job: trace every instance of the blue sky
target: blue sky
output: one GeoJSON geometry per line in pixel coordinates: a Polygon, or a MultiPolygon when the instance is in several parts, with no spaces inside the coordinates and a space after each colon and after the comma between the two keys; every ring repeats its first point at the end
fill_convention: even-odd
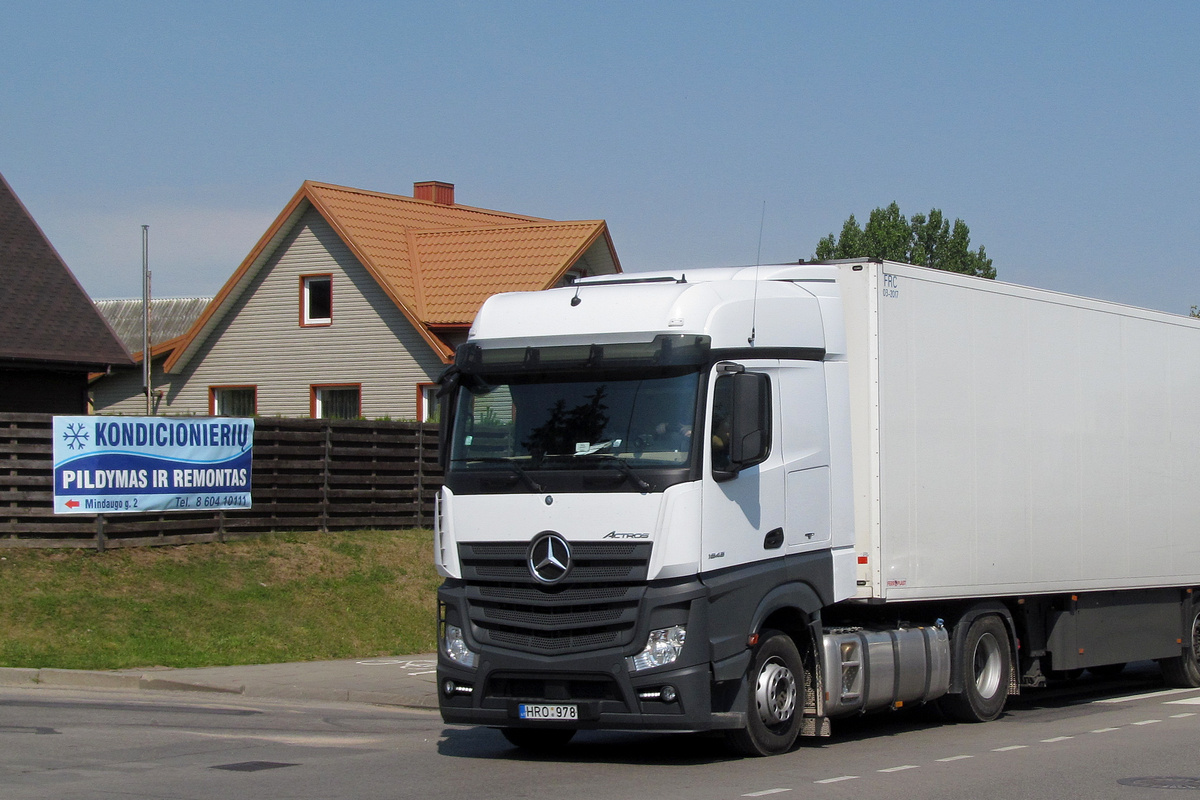
{"type": "Polygon", "coordinates": [[[1200,270],[1190,262],[1200,237],[1200,56],[1200,3],[603,2],[259,3],[3,3],[0,7],[0,169],[93,298],[140,296],[141,224],[148,224],[155,296],[214,294],[305,178],[408,195],[415,180],[453,181],[461,203],[560,219],[606,218],[625,270],[755,263],[760,246],[763,264],[811,257],[819,237],[894,200],[908,216],[935,207],[970,224],[973,245],[985,245],[1001,279],[1180,313],[1200,302],[1200,270]]]}

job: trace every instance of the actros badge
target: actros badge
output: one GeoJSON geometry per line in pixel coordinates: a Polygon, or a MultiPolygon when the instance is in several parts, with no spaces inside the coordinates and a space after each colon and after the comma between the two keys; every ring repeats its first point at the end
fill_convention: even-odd
{"type": "Polygon", "coordinates": [[[548,585],[556,584],[566,577],[571,567],[571,549],[566,540],[558,533],[548,531],[540,534],[532,541],[529,549],[527,561],[531,575],[539,582],[548,585]]]}

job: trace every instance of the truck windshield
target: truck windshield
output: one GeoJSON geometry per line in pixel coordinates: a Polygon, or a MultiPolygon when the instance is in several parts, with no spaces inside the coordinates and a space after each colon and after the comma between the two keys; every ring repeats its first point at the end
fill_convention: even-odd
{"type": "Polygon", "coordinates": [[[600,463],[620,459],[620,467],[660,467],[683,466],[689,462],[696,414],[699,373],[693,368],[588,375],[576,372],[560,376],[544,373],[503,378],[489,375],[462,385],[459,390],[451,448],[452,469],[496,469],[498,460],[512,463],[523,470],[568,470],[586,468],[612,468],[613,464],[600,463]]]}

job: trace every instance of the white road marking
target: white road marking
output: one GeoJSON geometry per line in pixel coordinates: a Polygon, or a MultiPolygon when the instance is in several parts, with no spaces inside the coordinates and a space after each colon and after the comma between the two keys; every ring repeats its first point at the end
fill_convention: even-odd
{"type": "MultiPolygon", "coordinates": [[[[1195,690],[1187,689],[1179,689],[1121,698],[1112,698],[1096,701],[1100,703],[1121,703],[1133,700],[1167,696],[1195,690]]],[[[814,781],[815,784],[830,784],[859,779],[857,775],[847,775],[814,781]]],[[[875,770],[879,773],[894,773],[920,768],[912,764],[875,770]]],[[[742,795],[742,797],[758,797],[790,791],[791,789],[778,788],[742,795]]],[[[1165,704],[1177,704],[1200,705],[1200,696],[1165,702],[1165,704]]],[[[974,758],[974,755],[962,754],[935,760],[940,763],[946,763],[974,758]]],[[[1008,752],[1028,748],[1028,745],[1011,745],[1006,747],[994,748],[991,752],[1008,752]]],[[[1041,740],[1042,743],[1057,743],[1075,738],[1074,736],[1064,735],[1041,740]]],[[[1163,722],[1157,718],[1129,723],[1135,726],[1144,726],[1163,722]]],[[[1090,733],[1099,734],[1121,730],[1121,727],[1107,727],[1090,731],[1090,733]]],[[[1186,712],[1172,715],[1172,720],[1196,716],[1198,712],[1186,712]]]]}
{"type": "Polygon", "coordinates": [[[1139,700],[1150,699],[1195,691],[1195,689],[1173,689],[1121,697],[1100,699],[1095,701],[1096,703],[1107,704],[1113,704],[1129,702],[1139,700]]]}
{"type": "Polygon", "coordinates": [[[775,788],[741,795],[743,797],[759,797],[786,792],[794,791],[790,788],[775,788]]]}
{"type": "Polygon", "coordinates": [[[367,666],[402,666],[408,669],[427,669],[436,666],[436,661],[432,660],[415,659],[397,659],[381,658],[356,661],[356,664],[367,666]]]}
{"type": "Polygon", "coordinates": [[[211,739],[238,741],[266,742],[291,746],[324,748],[378,746],[386,740],[381,736],[347,736],[312,734],[280,734],[220,733],[201,731],[183,731],[189,735],[211,739]]]}

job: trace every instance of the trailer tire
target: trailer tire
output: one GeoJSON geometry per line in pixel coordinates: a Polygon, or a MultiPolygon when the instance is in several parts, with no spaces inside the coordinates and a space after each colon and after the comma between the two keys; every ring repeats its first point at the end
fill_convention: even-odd
{"type": "Polygon", "coordinates": [[[1194,605],[1191,612],[1191,622],[1184,650],[1179,656],[1160,660],[1159,664],[1166,683],[1171,686],[1182,688],[1200,688],[1200,605],[1194,605]]]}
{"type": "Polygon", "coordinates": [[[564,748],[573,737],[576,731],[572,729],[550,728],[513,728],[509,727],[500,729],[504,737],[511,744],[530,753],[543,754],[556,752],[564,748]]]}
{"type": "Polygon", "coordinates": [[[728,738],[733,748],[745,756],[766,756],[784,753],[791,749],[799,733],[803,714],[805,675],[804,666],[796,647],[790,637],[778,631],[766,630],[760,634],[760,642],[754,652],[751,668],[748,674],[747,723],[745,728],[728,732],[728,738]]]}
{"type": "Polygon", "coordinates": [[[997,718],[1003,710],[1007,696],[1012,664],[1007,628],[1000,616],[989,614],[977,618],[971,622],[964,640],[962,651],[963,688],[961,693],[946,695],[938,702],[943,711],[953,719],[964,722],[986,722],[997,718]]]}

